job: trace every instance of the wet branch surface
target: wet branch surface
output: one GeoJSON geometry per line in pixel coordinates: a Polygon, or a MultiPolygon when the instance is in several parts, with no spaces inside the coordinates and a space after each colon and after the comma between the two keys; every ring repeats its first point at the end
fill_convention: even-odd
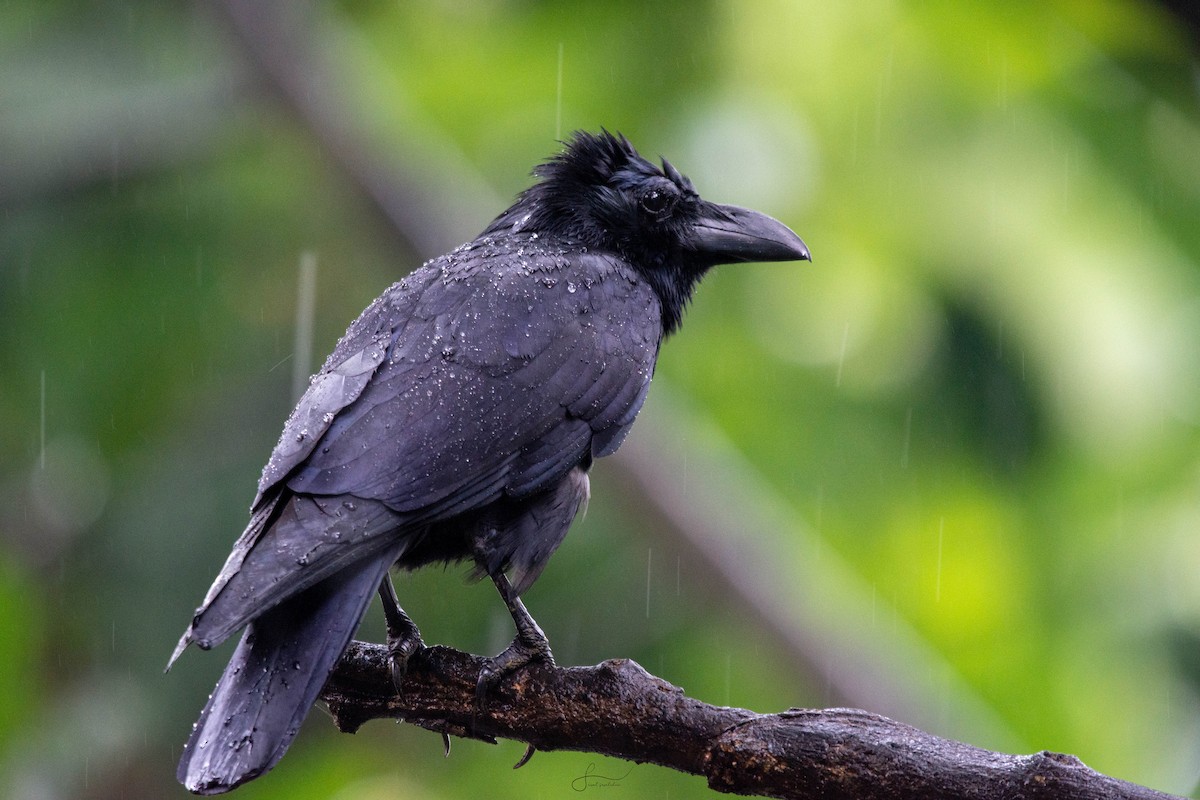
{"type": "Polygon", "coordinates": [[[540,750],[586,751],[643,763],[651,763],[706,777],[710,787],[721,792],[787,798],[1158,798],[1174,797],[1097,773],[1072,756],[1044,752],[1023,756],[997,753],[938,737],[881,716],[854,709],[791,709],[774,715],[714,706],[687,697],[682,690],[652,675],[631,660],[609,660],[595,666],[566,668],[537,664],[519,669],[492,690],[481,710],[475,703],[475,689],[482,658],[443,647],[430,647],[413,656],[401,695],[394,691],[384,646],[353,642],[322,693],[340,730],[352,733],[371,718],[397,718],[436,732],[493,742],[500,737],[524,742],[540,750]]]}

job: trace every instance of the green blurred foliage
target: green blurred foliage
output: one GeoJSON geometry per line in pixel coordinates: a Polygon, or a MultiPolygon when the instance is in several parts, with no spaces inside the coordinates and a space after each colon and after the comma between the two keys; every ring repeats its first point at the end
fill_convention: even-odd
{"type": "MultiPolygon", "coordinates": [[[[667,154],[709,197],[759,208],[789,222],[813,248],[813,265],[724,268],[704,282],[681,335],[665,345],[659,378],[734,442],[773,493],[871,588],[871,619],[827,608],[833,624],[857,630],[899,619],[913,627],[1014,733],[1021,748],[1072,751],[1098,770],[1170,791],[1190,792],[1200,772],[1200,225],[1200,119],[1196,83],[1197,35],[1152,2],[679,2],[576,4],[509,0],[316,4],[307,17],[316,44],[338,75],[337,98],[380,147],[430,180],[448,156],[503,199],[482,213],[474,196],[444,225],[463,240],[475,234],[572,128],[622,130],[648,155],[667,154]]],[[[165,678],[160,668],[242,525],[255,480],[291,403],[297,268],[303,251],[319,258],[314,354],[319,358],[367,301],[421,260],[393,237],[309,129],[268,92],[221,15],[203,4],[15,2],[0,6],[0,587],[0,795],[31,798],[183,796],[172,777],[178,750],[227,653],[189,653],[165,678]]],[[[629,656],[703,700],[769,710],[824,703],[825,687],[797,668],[773,636],[692,571],[684,545],[655,535],[598,464],[591,508],[527,598],[563,664],[629,656]]],[[[624,778],[609,793],[706,796],[702,780],[578,753],[543,753],[514,774],[521,746],[458,742],[446,761],[434,735],[377,721],[350,739],[315,713],[284,763],[239,797],[564,797],[587,768],[624,778]]],[[[512,632],[494,592],[453,569],[399,577],[398,592],[429,640],[479,652],[499,650],[512,632]]],[[[780,532],[761,532],[781,571],[809,556],[780,532]]],[[[452,182],[434,193],[473,192],[452,182]]]]}

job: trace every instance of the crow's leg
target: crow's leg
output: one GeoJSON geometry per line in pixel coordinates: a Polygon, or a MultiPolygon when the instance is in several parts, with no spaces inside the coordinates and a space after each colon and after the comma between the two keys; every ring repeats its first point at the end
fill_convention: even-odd
{"type": "Polygon", "coordinates": [[[387,630],[387,642],[392,680],[397,692],[401,691],[403,678],[406,673],[409,658],[425,646],[416,625],[400,606],[389,574],[385,574],[378,588],[384,611],[387,630]]]}
{"type": "Polygon", "coordinates": [[[547,637],[529,613],[504,574],[501,573],[491,576],[514,621],[517,631],[516,637],[508,647],[498,655],[486,660],[478,678],[476,690],[476,705],[483,706],[487,690],[506,674],[535,660],[541,660],[553,666],[554,660],[547,637]]]}

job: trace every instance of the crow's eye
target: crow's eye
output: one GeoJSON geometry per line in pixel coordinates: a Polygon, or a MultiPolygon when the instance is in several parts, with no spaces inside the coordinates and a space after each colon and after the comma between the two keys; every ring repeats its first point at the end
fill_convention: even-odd
{"type": "Polygon", "coordinates": [[[665,217],[673,208],[676,198],[675,194],[655,189],[643,194],[640,199],[640,204],[645,211],[657,219],[665,217]]]}

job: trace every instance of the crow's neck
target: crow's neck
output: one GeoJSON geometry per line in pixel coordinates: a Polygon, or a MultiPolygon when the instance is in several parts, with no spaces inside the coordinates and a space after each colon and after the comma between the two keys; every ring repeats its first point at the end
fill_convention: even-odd
{"type": "Polygon", "coordinates": [[[668,264],[647,266],[635,257],[631,258],[626,256],[654,291],[660,301],[663,333],[664,337],[671,335],[680,327],[684,311],[690,301],[695,288],[700,279],[703,275],[703,271],[692,270],[677,264],[668,264]]]}

